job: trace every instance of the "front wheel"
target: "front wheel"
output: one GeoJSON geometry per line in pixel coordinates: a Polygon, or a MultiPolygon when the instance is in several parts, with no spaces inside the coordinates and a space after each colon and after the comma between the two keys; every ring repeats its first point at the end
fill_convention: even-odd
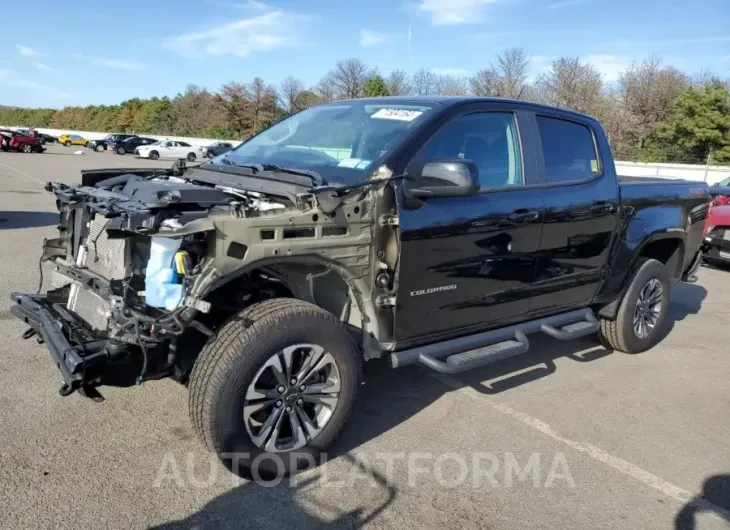
{"type": "Polygon", "coordinates": [[[599,334],[600,341],[614,349],[628,353],[639,353],[649,349],[659,342],[669,306],[671,285],[668,271],[665,265],[655,259],[642,259],[636,266],[627,288],[623,294],[615,319],[601,318],[599,334]]]}
{"type": "Polygon", "coordinates": [[[153,160],[155,160],[159,159],[159,153],[156,151],[151,151],[149,154],[149,158],[153,160]]]}
{"type": "Polygon", "coordinates": [[[65,141],[64,144],[65,147],[70,147],[72,146],[72,142],[70,141],[65,141]]]}
{"type": "Polygon", "coordinates": [[[95,149],[96,152],[101,152],[105,150],[105,147],[102,145],[96,145],[94,149],[95,149]]]}
{"type": "Polygon", "coordinates": [[[126,149],[123,147],[119,147],[116,149],[116,153],[119,155],[125,155],[126,153],[126,149]]]}
{"type": "Polygon", "coordinates": [[[295,299],[279,298],[252,305],[228,322],[206,345],[196,362],[190,377],[189,411],[195,430],[210,450],[215,452],[232,471],[247,477],[281,477],[321,461],[321,456],[342,431],[352,409],[361,377],[361,355],[345,326],[332,314],[312,304],[295,299]]]}
{"type": "Polygon", "coordinates": [[[23,153],[31,153],[32,151],[32,146],[29,144],[22,144],[19,150],[23,153]]]}

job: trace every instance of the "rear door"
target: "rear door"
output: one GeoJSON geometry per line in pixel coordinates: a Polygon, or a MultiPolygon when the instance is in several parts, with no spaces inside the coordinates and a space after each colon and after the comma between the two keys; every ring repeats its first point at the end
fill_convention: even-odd
{"type": "Polygon", "coordinates": [[[572,114],[546,110],[534,114],[532,122],[539,148],[537,152],[540,176],[546,209],[536,273],[536,288],[538,292],[531,302],[530,311],[537,313],[550,313],[587,305],[593,298],[600,284],[618,219],[619,207],[619,190],[612,159],[609,152],[605,157],[600,156],[597,123],[572,114]]]}
{"type": "Polygon", "coordinates": [[[529,122],[526,114],[504,103],[473,103],[454,110],[439,122],[438,127],[417,143],[405,169],[410,178],[417,179],[425,162],[457,157],[472,160],[478,165],[481,191],[475,196],[431,198],[411,204],[404,200],[399,207],[401,249],[398,276],[395,337],[399,344],[434,341],[521,319],[529,308],[544,208],[541,190],[533,186],[537,183],[534,149],[529,136],[529,122]]]}

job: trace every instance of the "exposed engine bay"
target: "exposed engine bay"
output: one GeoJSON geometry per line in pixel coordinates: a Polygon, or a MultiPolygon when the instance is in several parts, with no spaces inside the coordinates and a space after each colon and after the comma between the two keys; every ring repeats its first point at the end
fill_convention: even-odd
{"type": "Polygon", "coordinates": [[[330,193],[319,196],[297,188],[269,193],[236,182],[197,180],[195,170],[178,163],[170,170],[107,170],[85,175],[81,185],[47,184],[47,190],[55,193],[60,214],[59,237],[45,241],[41,261],[51,264],[51,290],[30,302],[44,305],[73,349],[64,359],[77,388],[89,389],[102,384],[125,386],[149,379],[171,376],[183,381],[201,347],[222,321],[246,305],[272,297],[290,296],[313,301],[338,315],[364,337],[376,337],[377,326],[392,325],[393,308],[371,302],[392,289],[398,245],[393,227],[371,221],[379,217],[372,194],[383,192],[372,187],[345,194],[330,193]],[[375,239],[379,253],[371,245],[375,239]]]}

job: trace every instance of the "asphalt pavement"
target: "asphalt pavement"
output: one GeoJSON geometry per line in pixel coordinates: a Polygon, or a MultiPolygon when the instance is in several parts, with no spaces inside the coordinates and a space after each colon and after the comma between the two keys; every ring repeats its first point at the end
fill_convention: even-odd
{"type": "Polygon", "coordinates": [[[20,338],[25,327],[8,312],[10,291],[36,291],[38,280],[38,260],[43,238],[54,236],[57,217],[53,195],[42,190],[46,181],[78,182],[80,168],[166,166],[172,162],[154,162],[52,145],[44,155],[0,153],[0,513],[1,529],[54,528],[358,528],[616,528],[621,529],[730,528],[730,364],[728,360],[730,271],[702,268],[696,285],[680,284],[673,291],[667,337],[655,348],[638,356],[606,351],[591,339],[567,343],[535,336],[533,354],[459,377],[441,376],[420,368],[390,369],[386,362],[369,362],[358,404],[346,432],[323,466],[288,481],[260,485],[233,476],[207,453],[192,432],[187,413],[187,389],[170,381],[149,382],[135,388],[102,390],[106,400],[97,404],[78,395],[59,397],[60,378],[44,346],[20,338]]]}

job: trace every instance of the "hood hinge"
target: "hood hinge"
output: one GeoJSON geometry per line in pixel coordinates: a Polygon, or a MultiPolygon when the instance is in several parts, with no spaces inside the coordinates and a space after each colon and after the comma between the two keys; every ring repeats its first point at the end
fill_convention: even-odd
{"type": "Polygon", "coordinates": [[[376,299],[376,304],[380,307],[392,307],[396,305],[396,296],[389,296],[385,295],[383,296],[378,296],[376,299]]]}
{"type": "Polygon", "coordinates": [[[382,215],[379,221],[381,226],[399,226],[399,220],[397,216],[393,215],[382,215]]]}

